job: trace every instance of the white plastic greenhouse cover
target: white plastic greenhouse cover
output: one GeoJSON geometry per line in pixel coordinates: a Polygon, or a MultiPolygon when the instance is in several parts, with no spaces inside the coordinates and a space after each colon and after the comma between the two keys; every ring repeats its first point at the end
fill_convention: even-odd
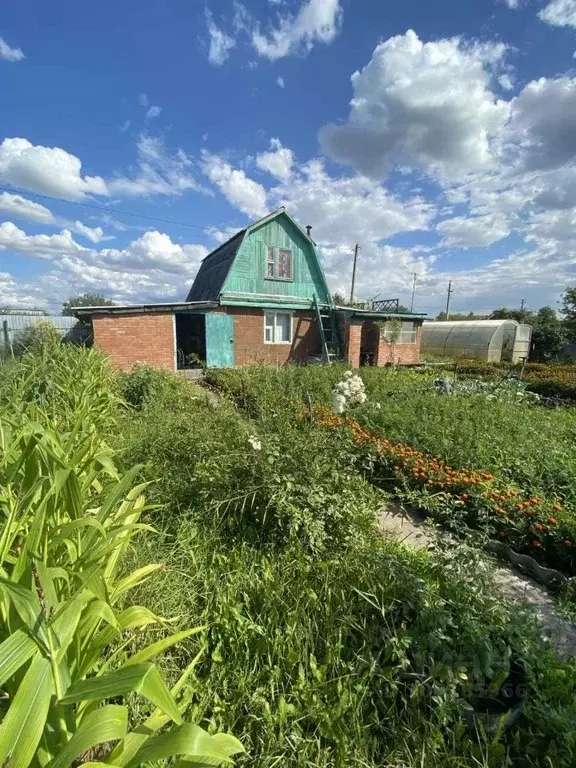
{"type": "Polygon", "coordinates": [[[469,359],[476,359],[489,362],[499,362],[506,359],[511,360],[517,332],[519,325],[515,320],[484,320],[482,321],[428,321],[423,323],[422,353],[444,357],[461,357],[469,359]]]}

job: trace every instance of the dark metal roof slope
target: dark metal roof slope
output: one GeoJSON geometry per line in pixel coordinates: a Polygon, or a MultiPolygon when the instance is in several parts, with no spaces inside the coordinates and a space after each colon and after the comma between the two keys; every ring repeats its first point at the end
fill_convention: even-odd
{"type": "Polygon", "coordinates": [[[186,301],[218,301],[221,292],[228,273],[244,237],[246,229],[243,229],[207,256],[202,263],[187,297],[186,301]]]}

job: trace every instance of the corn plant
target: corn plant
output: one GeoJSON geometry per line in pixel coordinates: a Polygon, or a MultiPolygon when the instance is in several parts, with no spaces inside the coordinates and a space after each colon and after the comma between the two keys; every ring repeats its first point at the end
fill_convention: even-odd
{"type": "Polygon", "coordinates": [[[127,592],[149,578],[160,567],[150,563],[126,575],[119,573],[120,557],[137,533],[154,531],[139,520],[146,506],[143,485],[135,484],[138,466],[122,475],[117,471],[111,450],[94,432],[89,405],[73,412],[68,433],[56,433],[49,419],[34,405],[0,421],[0,507],[3,521],[0,533],[0,765],[12,768],[35,766],[58,768],[82,764],[132,767],[175,756],[182,766],[218,765],[232,762],[231,756],[242,749],[239,741],[226,734],[212,735],[182,719],[189,700],[183,695],[196,660],[189,665],[174,688],[169,690],[151,659],[207,627],[168,632],[151,644],[144,644],[142,631],[153,626],[169,630],[169,622],[141,606],[122,607],[127,592]],[[134,722],[124,700],[127,695],[141,695],[151,706],[152,712],[144,722],[134,722]]]}

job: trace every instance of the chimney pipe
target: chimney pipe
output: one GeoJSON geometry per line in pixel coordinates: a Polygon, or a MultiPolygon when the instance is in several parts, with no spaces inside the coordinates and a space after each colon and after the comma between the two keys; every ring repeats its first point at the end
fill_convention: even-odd
{"type": "Polygon", "coordinates": [[[307,225],[306,227],[306,231],[309,238],[311,238],[311,233],[312,227],[311,225],[307,225]]]}

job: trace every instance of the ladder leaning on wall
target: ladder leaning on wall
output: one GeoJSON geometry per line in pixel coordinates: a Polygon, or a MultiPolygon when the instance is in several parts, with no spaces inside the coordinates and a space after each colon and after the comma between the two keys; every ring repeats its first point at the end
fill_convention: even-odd
{"type": "Polygon", "coordinates": [[[323,362],[330,364],[336,360],[341,359],[342,353],[338,324],[335,309],[330,305],[321,307],[319,303],[316,295],[313,296],[314,308],[318,326],[322,349],[323,362]]]}

